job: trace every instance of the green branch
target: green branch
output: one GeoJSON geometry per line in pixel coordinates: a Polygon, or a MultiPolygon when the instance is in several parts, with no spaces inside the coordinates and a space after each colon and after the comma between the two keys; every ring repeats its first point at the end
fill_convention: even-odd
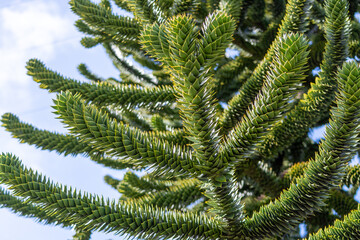
{"type": "Polygon", "coordinates": [[[79,64],[77,68],[78,70],[83,76],[92,81],[100,83],[101,82],[105,80],[101,78],[96,75],[90,71],[86,65],[82,63],[80,64],[79,64]]]}
{"type": "Polygon", "coordinates": [[[69,92],[59,94],[55,102],[56,113],[70,129],[71,132],[77,135],[84,143],[91,144],[94,148],[111,156],[122,157],[130,157],[135,165],[145,166],[149,166],[162,173],[172,171],[179,173],[185,173],[194,172],[192,159],[189,152],[185,152],[182,148],[172,145],[167,142],[156,139],[152,139],[145,135],[139,130],[131,128],[121,123],[117,123],[116,120],[112,120],[105,114],[100,111],[95,107],[90,105],[86,105],[78,94],[73,95],[69,92]]]}
{"type": "Polygon", "coordinates": [[[348,3],[344,0],[328,0],[326,3],[325,37],[327,41],[325,49],[324,58],[319,76],[311,86],[310,90],[302,98],[295,107],[287,115],[283,122],[277,125],[273,130],[270,137],[262,144],[260,155],[267,158],[272,157],[291,144],[298,138],[307,133],[309,128],[314,126],[323,116],[328,116],[329,108],[334,98],[337,84],[335,79],[336,71],[346,59],[348,51],[347,43],[349,38],[349,32],[348,3]]]}
{"type": "Polygon", "coordinates": [[[1,117],[2,126],[11,133],[13,137],[19,139],[23,143],[28,143],[29,145],[33,145],[44,150],[56,151],[58,154],[71,155],[75,156],[79,154],[83,154],[89,157],[94,161],[107,167],[115,169],[124,169],[128,168],[140,170],[142,167],[134,164],[130,161],[125,159],[114,159],[109,157],[105,157],[103,154],[98,152],[95,148],[88,144],[80,141],[80,139],[71,135],[67,134],[66,135],[39,129],[32,126],[32,125],[21,122],[18,117],[10,113],[6,113],[1,117]]]}
{"type": "Polygon", "coordinates": [[[135,67],[128,61],[124,58],[119,57],[114,48],[116,49],[116,46],[114,46],[108,43],[104,43],[103,45],[106,51],[106,52],[110,57],[113,62],[114,66],[123,74],[127,74],[134,82],[140,84],[144,84],[142,83],[153,85],[157,85],[157,84],[151,76],[143,73],[135,67]]]}
{"type": "Polygon", "coordinates": [[[112,13],[111,9],[103,7],[93,3],[88,0],[72,0],[69,2],[74,13],[81,17],[81,18],[93,28],[98,31],[104,32],[106,34],[119,41],[128,40],[136,40],[136,39],[140,32],[140,26],[139,22],[131,18],[127,17],[119,16],[112,13]]]}
{"type": "Polygon", "coordinates": [[[91,231],[85,231],[77,229],[76,228],[76,233],[77,234],[73,235],[73,240],[90,240],[91,236],[91,231]]]}
{"type": "Polygon", "coordinates": [[[17,158],[9,154],[0,156],[0,179],[2,183],[8,185],[13,190],[15,194],[24,197],[29,198],[32,202],[41,204],[47,213],[52,214],[56,213],[56,218],[67,219],[71,223],[76,223],[78,227],[85,231],[96,230],[121,234],[127,233],[132,236],[142,238],[148,236],[161,237],[177,239],[185,238],[194,239],[215,239],[221,236],[221,229],[217,221],[209,218],[202,214],[186,213],[168,210],[147,205],[140,206],[133,203],[124,203],[118,204],[113,201],[106,200],[102,197],[92,195],[87,193],[82,194],[70,187],[55,184],[50,180],[43,176],[38,174],[30,169],[25,168],[17,158]]]}
{"type": "Polygon", "coordinates": [[[282,113],[288,110],[291,105],[289,102],[294,100],[294,97],[300,89],[302,80],[305,78],[306,64],[308,53],[307,49],[308,43],[304,37],[298,34],[290,34],[281,38],[274,51],[275,56],[274,61],[271,65],[268,76],[260,93],[242,119],[230,133],[226,137],[222,145],[222,151],[223,157],[228,159],[235,163],[244,160],[243,158],[250,154],[260,141],[261,142],[268,131],[275,123],[281,119],[282,113]]]}
{"type": "Polygon", "coordinates": [[[245,226],[246,236],[251,236],[255,238],[280,236],[296,226],[308,216],[319,210],[324,204],[324,199],[328,198],[329,190],[335,185],[339,184],[344,175],[345,166],[355,154],[354,146],[357,146],[357,141],[360,112],[360,70],[355,62],[350,63],[345,63],[338,75],[339,92],[336,98],[337,107],[333,108],[329,125],[326,129],[325,140],[321,142],[319,152],[315,157],[315,161],[310,161],[302,177],[293,182],[288,190],[284,191],[277,200],[262,208],[250,219],[246,219],[245,226]]]}
{"type": "Polygon", "coordinates": [[[127,202],[131,202],[135,203],[139,205],[148,204],[154,206],[162,207],[166,207],[169,209],[180,209],[178,210],[184,209],[189,205],[199,199],[203,196],[198,186],[200,182],[196,179],[188,179],[184,180],[180,180],[176,182],[173,186],[169,186],[165,191],[160,191],[145,193],[138,197],[126,198],[127,202]]]}
{"type": "Polygon", "coordinates": [[[343,184],[348,186],[352,185],[355,186],[359,186],[360,184],[360,165],[357,165],[353,166],[349,166],[347,169],[347,174],[343,181],[343,184]]]}
{"type": "Polygon", "coordinates": [[[310,235],[309,240],[333,239],[357,239],[360,234],[360,207],[358,207],[358,209],[353,211],[349,214],[342,220],[336,220],[334,224],[334,225],[328,227],[324,229],[319,230],[317,233],[310,235]]]}
{"type": "MultiPolygon", "coordinates": [[[[68,221],[59,219],[56,215],[49,214],[44,208],[39,205],[33,204],[21,198],[17,197],[11,195],[9,191],[7,191],[0,187],[0,208],[7,208],[16,213],[22,216],[26,217],[35,218],[37,222],[45,224],[49,224],[60,225],[63,227],[71,227],[71,225],[68,221]]],[[[6,155],[1,155],[2,157],[6,155]]]]}
{"type": "Polygon", "coordinates": [[[279,29],[276,39],[273,42],[264,58],[255,69],[252,75],[239,90],[239,94],[234,97],[228,104],[228,109],[224,113],[221,124],[222,128],[227,131],[233,128],[244,115],[250,103],[254,100],[262,86],[274,57],[274,51],[284,34],[297,31],[304,32],[308,23],[307,17],[309,5],[308,0],[292,0],[287,3],[286,14],[279,29]]]}
{"type": "Polygon", "coordinates": [[[32,76],[34,80],[39,83],[41,88],[47,89],[52,92],[59,92],[68,90],[74,94],[80,93],[84,99],[100,106],[106,106],[115,104],[124,108],[139,107],[146,107],[154,109],[160,109],[167,106],[175,101],[174,91],[173,88],[169,86],[149,88],[132,85],[127,86],[123,85],[114,86],[114,85],[103,82],[96,84],[81,83],[73,79],[65,78],[59,74],[51,70],[47,69],[43,63],[36,59],[32,59],[27,62],[28,75],[32,76]]]}

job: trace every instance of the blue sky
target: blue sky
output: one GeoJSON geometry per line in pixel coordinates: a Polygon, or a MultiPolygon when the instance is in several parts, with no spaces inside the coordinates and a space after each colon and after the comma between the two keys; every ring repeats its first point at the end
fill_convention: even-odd
{"type": "MultiPolygon", "coordinates": [[[[0,114],[11,112],[17,115],[23,121],[30,123],[39,128],[61,132],[67,132],[51,112],[52,99],[56,96],[40,88],[30,77],[26,75],[25,64],[28,59],[36,57],[45,62],[48,67],[72,78],[80,80],[84,78],[76,70],[77,64],[86,63],[92,71],[103,77],[117,77],[118,73],[101,47],[86,49],[79,44],[82,35],[72,26],[77,18],[70,10],[65,0],[48,1],[44,0],[14,0],[14,1],[0,1],[0,114]]],[[[121,179],[125,171],[115,171],[102,167],[83,157],[60,156],[56,153],[40,150],[25,144],[21,144],[2,128],[0,128],[0,152],[12,152],[20,158],[25,165],[43,173],[54,181],[69,185],[88,192],[100,194],[110,198],[116,198],[120,195],[103,181],[103,176],[108,174],[121,179]]],[[[48,226],[36,223],[33,219],[20,217],[6,209],[0,209],[0,231],[2,240],[18,240],[22,239],[35,240],[58,240],[71,239],[74,232],[60,227],[48,226]]],[[[120,237],[109,234],[95,233],[92,238],[96,240],[115,239],[122,239],[120,237]]],[[[315,129],[312,136],[317,139],[322,134],[323,129],[315,129]]]]}
{"type": "MultiPolygon", "coordinates": [[[[41,0],[17,0],[13,1],[0,1],[0,114],[11,112],[17,115],[22,120],[40,128],[61,132],[66,131],[52,113],[52,99],[56,96],[40,88],[26,73],[25,65],[27,60],[35,57],[45,62],[47,66],[67,76],[77,79],[84,79],[76,70],[78,64],[85,63],[95,72],[104,77],[117,77],[118,73],[101,47],[86,49],[80,45],[81,35],[73,25],[77,18],[70,10],[66,1],[62,0],[51,1],[41,0]]],[[[103,182],[103,176],[109,174],[120,179],[125,171],[115,171],[102,167],[83,157],[64,157],[52,152],[42,151],[26,144],[21,144],[1,127],[0,132],[0,152],[12,152],[20,158],[24,164],[45,174],[56,182],[70,185],[82,190],[103,195],[112,198],[118,198],[119,194],[103,182]]],[[[46,240],[50,239],[57,240],[71,239],[74,232],[60,227],[42,225],[29,218],[19,217],[6,209],[0,209],[0,231],[2,240],[14,240],[27,239],[46,240]]],[[[95,233],[92,239],[101,240],[122,238],[109,234],[95,233]]]]}

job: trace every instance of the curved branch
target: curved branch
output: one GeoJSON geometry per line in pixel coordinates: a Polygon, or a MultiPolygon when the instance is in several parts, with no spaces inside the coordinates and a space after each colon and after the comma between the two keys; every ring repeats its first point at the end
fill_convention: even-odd
{"type": "Polygon", "coordinates": [[[106,200],[102,197],[92,195],[87,193],[83,194],[69,187],[55,184],[50,180],[43,176],[31,170],[24,167],[17,157],[7,154],[2,154],[0,157],[0,181],[13,189],[14,193],[20,196],[29,198],[32,202],[41,204],[47,213],[51,214],[55,214],[57,219],[67,220],[71,223],[76,223],[78,227],[85,231],[95,230],[118,233],[127,233],[135,237],[142,238],[146,236],[151,236],[178,239],[216,239],[220,237],[222,231],[219,222],[209,218],[203,214],[197,214],[189,212],[185,214],[181,212],[168,210],[147,205],[140,206],[133,203],[124,203],[118,204],[113,201],[106,200]]]}

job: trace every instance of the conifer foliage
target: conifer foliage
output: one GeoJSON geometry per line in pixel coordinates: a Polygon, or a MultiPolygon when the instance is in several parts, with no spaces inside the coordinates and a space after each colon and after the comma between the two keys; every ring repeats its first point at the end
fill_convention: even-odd
{"type": "Polygon", "coordinates": [[[0,154],[0,182],[10,190],[0,189],[0,206],[9,208],[20,215],[33,218],[45,224],[53,224],[76,229],[75,239],[89,239],[94,231],[111,232],[141,239],[299,239],[299,224],[305,223],[309,239],[360,239],[360,208],[354,197],[360,183],[360,167],[348,164],[359,150],[360,116],[360,67],[356,60],[346,60],[356,57],[360,43],[360,25],[353,17],[358,8],[358,0],[201,0],[103,0],[98,4],[85,0],[70,0],[72,12],[78,15],[77,28],[86,35],[81,42],[86,49],[101,44],[121,74],[117,77],[106,79],[99,77],[84,64],[79,65],[78,70],[89,82],[75,80],[61,75],[37,59],[30,59],[26,66],[28,73],[41,88],[58,93],[53,105],[55,113],[70,132],[64,135],[40,129],[22,121],[14,114],[6,113],[1,116],[2,126],[20,141],[45,150],[55,151],[60,154],[83,155],[100,164],[115,169],[130,169],[121,180],[108,176],[103,179],[119,192],[119,199],[113,201],[59,184],[23,165],[20,159],[10,153],[0,154]],[[309,129],[326,123],[325,138],[318,144],[307,137],[309,129]],[[129,57],[152,72],[148,74],[130,64],[129,57]],[[113,10],[118,7],[132,13],[132,17],[120,16],[113,10]],[[225,52],[230,49],[239,51],[239,55],[233,58],[225,52]],[[315,67],[322,69],[318,75],[311,74],[315,67]],[[141,177],[136,174],[145,169],[147,174],[141,177]]]}

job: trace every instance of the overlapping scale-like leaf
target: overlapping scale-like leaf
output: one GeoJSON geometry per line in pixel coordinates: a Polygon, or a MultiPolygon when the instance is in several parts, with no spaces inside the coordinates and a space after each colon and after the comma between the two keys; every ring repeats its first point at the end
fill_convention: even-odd
{"type": "Polygon", "coordinates": [[[342,190],[338,190],[335,189],[331,190],[329,199],[328,199],[327,203],[331,209],[334,209],[336,213],[343,217],[344,216],[348,214],[353,210],[357,209],[358,203],[354,198],[354,197],[342,190]]]}
{"type": "Polygon", "coordinates": [[[111,156],[122,157],[128,157],[133,159],[136,165],[152,167],[160,172],[167,172],[171,171],[179,174],[184,173],[194,172],[190,153],[179,147],[157,139],[151,139],[140,131],[111,119],[105,114],[94,106],[86,105],[78,94],[74,95],[69,92],[59,94],[55,101],[55,105],[56,112],[63,121],[70,129],[71,132],[75,134],[84,142],[91,145],[94,148],[111,156]]]}
{"type": "Polygon", "coordinates": [[[34,145],[44,150],[55,150],[60,153],[63,153],[65,156],[69,154],[75,155],[83,153],[87,153],[90,154],[94,152],[94,149],[88,145],[80,142],[78,138],[68,134],[65,135],[43,130],[38,129],[29,124],[24,123],[20,121],[18,117],[10,113],[5,113],[1,119],[2,125],[7,131],[11,132],[12,136],[19,139],[21,142],[25,142],[31,145],[34,145]]]}
{"type": "Polygon", "coordinates": [[[263,158],[270,158],[275,156],[284,149],[292,144],[298,137],[302,137],[308,130],[312,126],[327,112],[333,98],[336,87],[336,83],[334,83],[334,75],[338,67],[344,60],[347,53],[347,43],[349,35],[349,20],[347,16],[347,5],[346,1],[326,1],[327,15],[325,25],[328,30],[326,35],[327,43],[322,66],[323,70],[320,75],[321,77],[316,79],[315,84],[312,85],[308,93],[283,120],[276,125],[270,134],[251,155],[249,158],[257,161],[263,158]],[[337,52],[335,55],[333,52],[337,52]]]}
{"type": "MultiPolygon", "coordinates": [[[[232,33],[234,29],[234,24],[230,17],[221,12],[215,12],[206,18],[204,25],[203,25],[199,44],[200,50],[196,59],[192,59],[194,50],[188,49],[189,54],[183,56],[181,61],[186,62],[184,69],[180,69],[184,75],[174,81],[177,81],[176,87],[181,96],[179,100],[181,110],[184,115],[184,126],[190,134],[190,140],[193,142],[192,147],[194,148],[197,158],[209,162],[205,164],[210,166],[214,164],[221,164],[220,160],[216,160],[215,153],[215,147],[219,140],[217,130],[214,104],[214,100],[211,91],[208,77],[204,76],[210,68],[214,67],[219,57],[223,56],[225,51],[226,46],[230,43],[232,33]],[[200,68],[204,68],[205,73],[200,72],[200,68]]],[[[178,44],[186,44],[187,40],[178,44]]],[[[206,173],[206,168],[203,173],[206,173]]]]}
{"type": "Polygon", "coordinates": [[[343,181],[343,184],[348,186],[352,185],[356,186],[360,185],[360,165],[354,165],[356,166],[349,167],[347,168],[347,172],[346,176],[343,181]]]}
{"type": "Polygon", "coordinates": [[[211,176],[211,172],[216,175],[211,177],[213,182],[218,182],[214,190],[216,197],[221,197],[218,202],[220,211],[222,212],[230,225],[236,225],[236,227],[232,226],[229,228],[236,228],[241,218],[241,209],[238,204],[234,201],[232,195],[227,195],[230,191],[232,184],[227,182],[222,183],[223,173],[216,170],[223,165],[222,159],[218,158],[218,149],[219,137],[216,117],[215,102],[212,91],[210,81],[209,71],[215,67],[219,59],[224,55],[226,47],[230,44],[235,25],[230,17],[219,10],[207,17],[200,33],[196,31],[194,20],[186,16],[181,16],[175,17],[164,24],[160,26],[156,25],[144,31],[141,38],[146,50],[151,54],[167,65],[169,69],[173,74],[172,78],[177,95],[177,100],[183,120],[183,124],[186,131],[189,135],[188,139],[193,143],[191,145],[194,150],[194,155],[198,162],[194,164],[198,171],[206,176],[211,176]]]}
{"type": "Polygon", "coordinates": [[[334,225],[327,227],[324,229],[322,229],[316,233],[309,236],[309,240],[333,239],[359,239],[360,233],[360,204],[358,208],[359,209],[352,211],[349,215],[345,216],[343,220],[336,220],[334,224],[334,225]]]}
{"type": "Polygon", "coordinates": [[[224,226],[224,232],[227,237],[231,239],[236,238],[242,230],[244,226],[244,215],[242,210],[244,206],[240,203],[242,195],[237,191],[238,186],[235,180],[231,175],[224,171],[218,171],[221,175],[211,180],[212,185],[210,189],[211,195],[209,196],[211,201],[215,203],[213,207],[216,213],[221,216],[225,223],[224,226]]]}
{"type": "Polygon", "coordinates": [[[10,113],[7,113],[2,116],[1,121],[6,130],[10,132],[14,138],[18,138],[21,142],[33,145],[44,150],[56,151],[58,153],[66,155],[71,155],[75,156],[79,154],[83,154],[89,157],[94,161],[108,167],[116,169],[124,169],[126,168],[137,169],[143,168],[135,165],[128,160],[119,158],[119,159],[107,157],[103,154],[98,152],[90,145],[80,141],[78,138],[68,134],[62,134],[36,128],[29,124],[21,122],[18,117],[10,113]]]}
{"type": "Polygon", "coordinates": [[[131,11],[134,15],[135,19],[144,24],[144,25],[155,22],[159,22],[163,21],[165,17],[163,12],[161,8],[159,7],[158,2],[160,2],[161,1],[145,0],[128,0],[128,5],[131,11]]]}
{"type": "Polygon", "coordinates": [[[117,189],[117,187],[120,182],[120,180],[114,178],[109,175],[105,175],[107,176],[104,176],[104,181],[108,184],[115,189],[117,189]]]}
{"type": "MultiPolygon", "coordinates": [[[[140,205],[143,204],[149,204],[155,206],[162,207],[166,207],[170,209],[184,209],[192,203],[199,199],[203,196],[199,187],[200,181],[196,179],[187,179],[185,180],[180,180],[174,183],[173,186],[169,186],[165,191],[161,191],[143,192],[143,194],[136,196],[131,197],[133,198],[128,198],[127,201],[136,203],[140,205]]],[[[120,193],[122,188],[119,188],[120,193]]]]}
{"type": "Polygon", "coordinates": [[[169,180],[154,180],[150,178],[146,175],[142,177],[139,177],[135,174],[131,172],[127,172],[124,176],[123,180],[118,180],[114,179],[109,176],[106,177],[106,181],[122,194],[122,199],[126,199],[137,198],[141,197],[148,193],[166,190],[166,189],[171,186],[176,182],[169,180]]]}
{"type": "Polygon", "coordinates": [[[90,240],[91,235],[91,231],[85,231],[78,229],[76,229],[76,233],[77,234],[73,235],[73,240],[90,240]]]}
{"type": "Polygon", "coordinates": [[[181,15],[173,18],[164,23],[165,28],[166,38],[159,37],[160,43],[165,46],[168,44],[169,48],[169,56],[173,63],[174,64],[170,66],[173,72],[177,74],[176,79],[180,81],[180,78],[184,77],[197,70],[198,72],[194,72],[193,75],[198,75],[200,67],[198,61],[196,61],[197,51],[198,44],[197,37],[199,33],[195,27],[194,19],[185,15],[181,15]]]}
{"type": "Polygon", "coordinates": [[[209,85],[207,73],[224,53],[225,49],[231,40],[231,35],[234,30],[234,24],[229,16],[223,13],[218,11],[209,16],[205,21],[201,34],[196,30],[194,20],[184,15],[173,18],[160,26],[156,24],[144,30],[141,37],[142,41],[147,51],[164,63],[168,64],[169,69],[173,74],[174,87],[177,93],[179,107],[183,116],[185,130],[190,134],[189,138],[195,151],[196,158],[201,162],[202,173],[206,174],[210,168],[205,166],[204,161],[217,164],[220,162],[215,160],[215,146],[219,138],[217,132],[215,118],[214,98],[209,85]]]}
{"type": "Polygon", "coordinates": [[[310,161],[302,177],[293,182],[288,190],[284,191],[276,201],[262,208],[254,214],[251,219],[246,219],[246,235],[255,238],[260,238],[276,236],[280,236],[294,227],[315,211],[319,211],[321,207],[325,205],[324,201],[328,196],[330,189],[340,183],[344,175],[345,166],[356,153],[354,146],[357,146],[357,141],[360,112],[360,69],[356,63],[345,63],[338,75],[339,92],[336,99],[337,107],[333,109],[329,125],[326,129],[325,140],[321,142],[319,151],[314,160],[310,161]]]}
{"type": "Polygon", "coordinates": [[[45,208],[47,213],[55,213],[57,218],[67,219],[71,223],[76,223],[78,227],[85,231],[91,230],[95,230],[118,233],[127,233],[132,236],[141,238],[146,237],[161,237],[177,239],[218,239],[221,235],[222,229],[217,220],[209,218],[203,214],[189,213],[184,213],[176,211],[172,211],[147,205],[140,206],[134,203],[124,203],[118,204],[113,201],[105,200],[101,197],[96,197],[90,194],[82,194],[71,188],[52,183],[50,180],[35,172],[24,167],[18,159],[12,155],[6,154],[0,155],[0,181],[9,186],[15,194],[30,199],[32,202],[41,204],[45,208]]]}
{"type": "Polygon", "coordinates": [[[308,43],[304,37],[298,34],[292,34],[282,37],[275,49],[275,54],[274,61],[271,65],[270,70],[263,87],[261,91],[244,117],[228,135],[223,144],[222,154],[228,158],[240,159],[247,156],[256,148],[256,144],[260,143],[267,132],[275,123],[281,119],[281,113],[288,110],[291,104],[289,102],[293,101],[294,97],[301,88],[301,81],[305,78],[306,64],[308,53],[307,49],[308,43]]]}
{"type": "Polygon", "coordinates": [[[163,120],[164,119],[160,117],[162,116],[156,115],[154,115],[151,119],[151,123],[150,123],[153,130],[164,131],[166,130],[166,126],[163,120]]]}
{"type": "Polygon", "coordinates": [[[114,0],[114,3],[119,7],[122,9],[126,10],[127,11],[131,11],[129,5],[129,3],[125,0],[114,0]]]}
{"type": "Polygon", "coordinates": [[[187,134],[184,130],[180,129],[172,129],[174,130],[164,131],[149,131],[144,133],[149,137],[152,138],[162,139],[167,141],[170,143],[177,144],[182,146],[186,146],[191,143],[189,141],[187,138],[187,134]]]}
{"type": "Polygon", "coordinates": [[[150,191],[159,190],[163,190],[174,184],[174,181],[166,180],[157,180],[150,178],[146,175],[142,177],[139,177],[135,174],[131,172],[127,172],[124,177],[121,184],[128,184],[143,190],[150,191]]]}
{"type": "Polygon", "coordinates": [[[88,79],[95,82],[101,82],[105,80],[101,78],[96,75],[90,71],[86,65],[82,63],[83,64],[79,64],[78,67],[79,72],[88,79]]]}
{"type": "Polygon", "coordinates": [[[204,58],[204,63],[200,62],[204,67],[209,68],[215,68],[217,63],[224,57],[225,50],[229,45],[232,39],[232,35],[235,29],[235,24],[231,17],[220,11],[216,11],[208,16],[205,20],[202,26],[201,35],[201,50],[200,57],[204,58]]]}
{"type": "MultiPolygon", "coordinates": [[[[123,122],[129,125],[142,130],[147,131],[151,130],[151,128],[148,122],[144,119],[135,111],[129,111],[126,109],[122,109],[122,111],[118,114],[114,115],[110,110],[108,113],[110,115],[108,116],[123,122]]],[[[106,110],[106,108],[102,108],[102,110],[106,110]]]]}
{"type": "Polygon", "coordinates": [[[217,0],[219,9],[223,11],[228,13],[230,15],[235,19],[237,20],[239,19],[240,21],[243,20],[243,16],[245,11],[245,6],[246,8],[248,4],[244,4],[245,1],[243,0],[239,1],[233,0],[220,0],[222,1],[218,1],[217,0]]]}
{"type": "Polygon", "coordinates": [[[309,4],[307,0],[292,0],[288,2],[285,16],[280,27],[276,38],[270,47],[265,57],[258,65],[255,69],[252,75],[240,89],[238,94],[228,103],[228,107],[223,116],[222,121],[222,127],[226,130],[231,130],[243,116],[249,105],[256,97],[263,84],[274,56],[274,50],[279,43],[284,34],[297,31],[302,32],[306,31],[309,4]]]}
{"type": "MultiPolygon", "coordinates": [[[[342,185],[351,186],[351,185],[356,187],[360,185],[360,165],[355,165],[353,166],[347,166],[345,170],[345,175],[342,180],[342,185]]],[[[297,178],[303,175],[304,172],[308,166],[308,162],[302,162],[300,163],[295,164],[290,168],[289,168],[284,176],[283,180],[285,185],[288,185],[297,178]]]]}
{"type": "Polygon", "coordinates": [[[28,61],[27,65],[28,73],[36,82],[40,83],[40,87],[47,89],[52,92],[71,91],[73,94],[80,93],[84,99],[100,106],[104,106],[116,104],[116,106],[125,108],[136,107],[158,108],[160,109],[167,105],[168,106],[175,101],[174,91],[172,87],[164,86],[149,88],[133,85],[121,85],[115,86],[111,84],[104,82],[97,84],[82,83],[73,79],[65,78],[59,74],[45,67],[43,63],[35,59],[33,59],[28,61]]]}
{"type": "Polygon", "coordinates": [[[155,23],[156,24],[145,26],[142,32],[141,31],[140,41],[143,47],[149,55],[163,63],[165,67],[169,67],[173,65],[171,58],[170,60],[169,51],[169,45],[166,32],[165,31],[165,23],[160,25],[155,23]]]}
{"type": "Polygon", "coordinates": [[[96,30],[102,32],[105,34],[118,41],[135,40],[140,32],[141,26],[136,20],[128,17],[119,16],[115,14],[109,9],[96,4],[88,0],[73,0],[69,2],[73,11],[78,15],[87,23],[96,30]]]}
{"type": "Polygon", "coordinates": [[[335,78],[336,72],[346,58],[348,53],[349,23],[347,1],[328,0],[325,5],[326,9],[326,18],[325,25],[327,42],[319,76],[309,90],[298,103],[293,110],[291,110],[284,121],[275,127],[270,136],[263,144],[261,155],[270,156],[275,155],[298,138],[302,136],[322,118],[327,115],[330,106],[335,94],[336,86],[335,78]]]}
{"type": "Polygon", "coordinates": [[[42,207],[24,200],[24,199],[17,197],[13,196],[10,192],[0,187],[0,208],[7,208],[16,213],[22,216],[34,218],[37,221],[46,224],[51,224],[60,225],[64,227],[69,227],[71,226],[69,222],[59,218],[55,215],[50,214],[42,207]]]}
{"type": "Polygon", "coordinates": [[[339,67],[346,59],[349,47],[350,57],[355,57],[359,51],[360,24],[354,18],[358,0],[268,0],[113,0],[119,7],[131,12],[134,17],[118,16],[112,9],[112,2],[105,0],[95,3],[90,0],[70,0],[72,10],[81,18],[75,23],[78,30],[86,35],[81,42],[85,47],[92,47],[101,43],[120,74],[121,80],[100,78],[82,64],[78,69],[91,83],[84,83],[64,77],[48,69],[38,60],[30,60],[27,67],[30,74],[41,87],[60,94],[55,101],[56,112],[70,130],[72,134],[61,134],[39,129],[21,121],[13,114],[4,114],[2,118],[3,126],[17,139],[45,150],[74,155],[82,154],[103,165],[117,169],[150,170],[145,176],[139,177],[134,173],[127,172],[122,181],[106,175],[105,181],[121,193],[120,204],[104,200],[101,196],[84,194],[54,183],[31,170],[26,169],[16,157],[8,154],[0,155],[0,183],[10,186],[11,193],[0,188],[0,207],[7,207],[24,216],[32,217],[43,223],[74,227],[76,233],[74,239],[89,239],[92,231],[104,231],[144,239],[248,239],[298,238],[299,223],[305,221],[311,239],[358,239],[360,215],[354,195],[360,184],[360,167],[346,165],[359,148],[360,104],[360,70],[356,63],[346,63],[336,77],[339,67]],[[328,122],[330,106],[334,105],[326,132],[326,138],[319,144],[309,141],[307,135],[309,128],[328,122]],[[320,65],[321,69],[316,78],[305,66],[308,54],[310,48],[310,70],[320,65]],[[234,59],[223,54],[228,47],[238,50],[240,55],[234,59]],[[130,63],[130,58],[153,71],[149,75],[130,63]],[[300,35],[305,31],[310,42],[300,35]],[[348,191],[343,190],[344,185],[350,186],[348,191]]]}

